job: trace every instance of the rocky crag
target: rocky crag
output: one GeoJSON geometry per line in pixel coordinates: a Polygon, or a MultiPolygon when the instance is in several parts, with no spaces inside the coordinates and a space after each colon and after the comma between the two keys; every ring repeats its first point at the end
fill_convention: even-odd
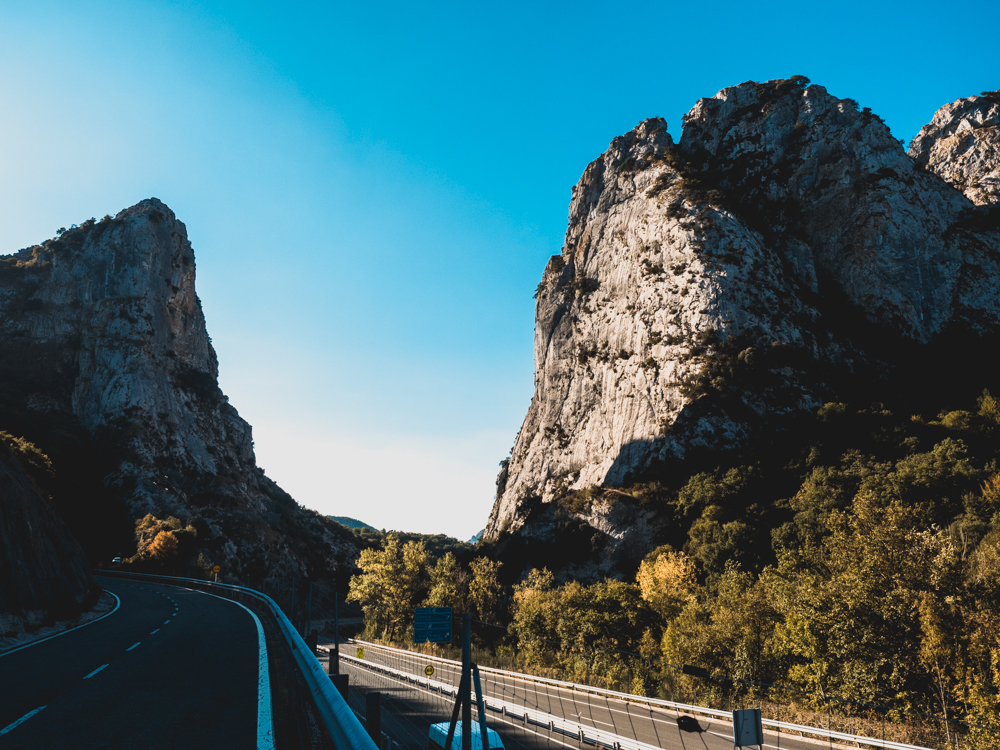
{"type": "Polygon", "coordinates": [[[228,576],[250,581],[276,576],[329,576],[356,552],[352,540],[336,525],[299,506],[256,466],[251,429],[217,386],[218,365],[195,289],[195,261],[185,227],[162,202],[151,198],[102,221],[90,220],[45,242],[0,259],[0,425],[29,439],[52,458],[64,481],[52,495],[92,559],[129,552],[121,548],[135,520],[147,515],[193,520],[204,562],[219,563],[228,576]]]}
{"type": "Polygon", "coordinates": [[[49,621],[77,614],[95,599],[97,593],[82,549],[65,524],[38,491],[35,485],[24,472],[15,452],[4,441],[5,435],[0,435],[0,637],[11,636],[49,621]]]}
{"type": "Polygon", "coordinates": [[[502,464],[495,504],[483,539],[491,545],[550,543],[571,530],[571,543],[602,554],[581,557],[590,576],[648,553],[665,521],[644,504],[614,503],[615,489],[664,471],[697,451],[743,448],[765,432],[861,386],[895,383],[916,353],[941,344],[993,336],[1000,328],[1000,195],[997,190],[999,93],[964,99],[942,108],[906,151],[877,115],[800,77],[784,80],[741,84],[699,101],[685,117],[681,142],[674,143],[662,118],[643,121],[589,165],[573,191],[564,249],[549,260],[537,290],[534,397],[509,459],[502,464]],[[585,488],[603,488],[595,502],[579,502],[585,488]],[[575,491],[576,506],[554,502],[575,491]]]}

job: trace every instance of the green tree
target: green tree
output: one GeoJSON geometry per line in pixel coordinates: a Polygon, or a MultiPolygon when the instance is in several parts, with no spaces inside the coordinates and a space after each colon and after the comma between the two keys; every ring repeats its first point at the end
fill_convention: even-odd
{"type": "Polygon", "coordinates": [[[503,588],[499,581],[498,576],[502,563],[483,557],[479,557],[471,561],[472,579],[469,585],[469,598],[480,620],[492,624],[498,620],[503,602],[503,588]]]}
{"type": "Polygon", "coordinates": [[[448,552],[438,560],[436,564],[430,571],[430,581],[428,595],[424,603],[428,607],[451,607],[456,615],[469,612],[469,574],[461,568],[457,558],[453,553],[448,552]]]}
{"type": "Polygon", "coordinates": [[[366,549],[362,551],[357,563],[362,573],[351,578],[349,585],[348,601],[360,601],[365,614],[366,630],[369,636],[391,641],[402,636],[407,626],[411,624],[416,603],[422,600],[426,586],[425,582],[427,553],[422,542],[408,542],[400,548],[398,537],[390,533],[386,538],[381,549],[366,549]]]}

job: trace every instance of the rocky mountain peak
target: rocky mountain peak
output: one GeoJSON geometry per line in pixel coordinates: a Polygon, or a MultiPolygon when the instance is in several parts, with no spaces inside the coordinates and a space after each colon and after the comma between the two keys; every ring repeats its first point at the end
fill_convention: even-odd
{"type": "Polygon", "coordinates": [[[917,165],[938,175],[960,190],[976,205],[1000,204],[1000,91],[993,91],[957,100],[940,108],[929,123],[922,128],[911,144],[909,154],[917,165]]]}
{"type": "MultiPolygon", "coordinates": [[[[1000,321],[1000,297],[994,284],[1000,270],[1000,224],[956,189],[917,164],[877,115],[798,76],[786,80],[744,83],[697,102],[686,116],[679,145],[673,142],[662,119],[645,120],[588,166],[574,190],[563,252],[548,261],[536,294],[535,396],[499,480],[497,500],[483,539],[494,542],[517,535],[542,539],[553,532],[552,503],[570,490],[622,486],[658,463],[682,457],[693,448],[724,448],[746,444],[765,424],[817,407],[836,392],[835,372],[851,373],[880,365],[896,345],[926,345],[947,331],[994,332],[1000,321]]],[[[577,518],[610,545],[606,558],[643,545],[635,540],[655,527],[655,516],[642,509],[627,513],[597,504],[577,518]]]]}
{"type": "Polygon", "coordinates": [[[103,220],[88,220],[42,243],[0,259],[0,422],[10,431],[27,436],[49,454],[57,453],[60,436],[80,430],[99,454],[103,487],[120,501],[129,523],[148,514],[200,520],[202,549],[234,575],[277,573],[283,570],[304,576],[306,557],[327,574],[354,549],[352,543],[318,515],[301,509],[256,467],[251,429],[217,386],[218,365],[195,288],[195,259],[184,225],[164,203],[152,197],[103,220]],[[300,543],[305,536],[315,539],[316,549],[303,556],[300,543]],[[300,551],[289,550],[295,538],[300,551]]]}

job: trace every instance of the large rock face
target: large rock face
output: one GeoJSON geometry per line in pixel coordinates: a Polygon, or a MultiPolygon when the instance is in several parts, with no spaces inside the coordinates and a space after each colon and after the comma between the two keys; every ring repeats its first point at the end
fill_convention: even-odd
{"type": "MultiPolygon", "coordinates": [[[[657,462],[683,457],[692,447],[723,448],[747,443],[761,424],[817,407],[836,390],[835,375],[877,366],[887,352],[866,345],[862,332],[879,331],[880,340],[920,346],[958,327],[980,336],[997,330],[1000,319],[1000,239],[997,218],[910,157],[877,116],[800,79],[736,85],[698,102],[685,119],[681,144],[674,144],[662,119],[646,120],[588,166],[574,191],[563,252],[549,260],[538,288],[535,337],[535,394],[509,460],[499,476],[497,498],[484,538],[495,543],[515,532],[549,539],[552,524],[531,525],[536,510],[571,489],[622,486],[657,462]]],[[[641,539],[655,533],[656,515],[640,510],[624,514],[599,503],[577,516],[611,542],[610,553],[644,549],[641,539]]]]}
{"type": "Polygon", "coordinates": [[[0,634],[20,632],[25,626],[39,625],[49,618],[57,619],[77,613],[81,610],[94,587],[83,551],[66,526],[34,488],[8,447],[0,440],[0,634]]]}
{"type": "Polygon", "coordinates": [[[929,124],[923,127],[912,143],[909,153],[917,164],[939,175],[961,191],[977,205],[1000,203],[1000,90],[958,100],[939,109],[929,124]]]}
{"type": "MultiPolygon", "coordinates": [[[[104,486],[121,498],[130,520],[151,514],[203,519],[207,528],[202,540],[211,560],[222,564],[228,574],[258,578],[284,570],[306,574],[303,541],[310,540],[313,574],[329,572],[354,551],[349,542],[319,516],[301,509],[256,467],[251,429],[217,387],[217,363],[195,288],[195,262],[184,226],[162,202],[151,198],[100,222],[90,221],[55,238],[0,260],[0,358],[4,359],[2,405],[26,422],[78,426],[98,444],[104,486]]],[[[31,439],[43,449],[53,430],[31,439]]]]}

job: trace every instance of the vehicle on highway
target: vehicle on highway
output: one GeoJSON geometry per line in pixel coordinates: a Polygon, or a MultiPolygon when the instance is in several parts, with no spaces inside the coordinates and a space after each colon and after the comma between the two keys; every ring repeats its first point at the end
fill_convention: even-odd
{"type": "Polygon", "coordinates": [[[122,563],[122,557],[120,556],[115,556],[112,561],[112,564],[118,564],[122,563]]]}
{"type": "MultiPolygon", "coordinates": [[[[431,725],[429,732],[428,750],[444,750],[450,722],[442,722],[431,725]]],[[[483,750],[483,746],[480,725],[478,721],[471,724],[471,750],[483,750]]],[[[503,750],[503,744],[497,732],[492,729],[488,729],[488,744],[489,750],[503,750]]],[[[462,750],[462,722],[458,720],[450,750],[462,750]]]]}

